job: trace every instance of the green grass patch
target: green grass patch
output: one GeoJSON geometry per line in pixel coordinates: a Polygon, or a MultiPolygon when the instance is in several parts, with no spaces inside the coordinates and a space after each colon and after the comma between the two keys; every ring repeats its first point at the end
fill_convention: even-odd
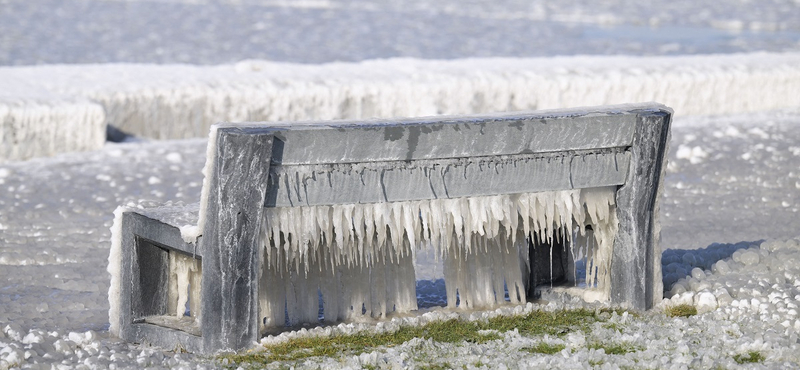
{"type": "Polygon", "coordinates": [[[603,324],[603,327],[617,332],[620,333],[622,332],[623,326],[617,323],[605,323],[607,324],[603,324]]]}
{"type": "Polygon", "coordinates": [[[594,343],[590,344],[587,348],[596,350],[603,349],[606,354],[611,355],[622,355],[638,351],[642,349],[629,343],[622,343],[594,343]]]}
{"type": "Polygon", "coordinates": [[[694,306],[686,304],[679,305],[673,306],[666,308],[666,314],[671,317],[686,317],[693,316],[697,314],[697,310],[694,306]]]}
{"type": "Polygon", "coordinates": [[[576,310],[565,310],[553,312],[535,311],[523,316],[499,316],[488,320],[488,323],[482,323],[485,327],[482,329],[493,329],[502,332],[517,329],[520,334],[529,336],[552,335],[563,335],[570,332],[578,330],[584,330],[588,328],[590,324],[602,320],[594,310],[580,309],[576,310]]]}
{"type": "Polygon", "coordinates": [[[392,333],[377,333],[363,332],[346,335],[338,335],[327,337],[310,337],[293,339],[280,344],[265,346],[265,351],[223,355],[217,358],[234,367],[239,365],[260,366],[276,361],[290,361],[319,356],[326,356],[330,357],[362,353],[381,347],[394,347],[415,338],[422,338],[444,343],[456,343],[464,341],[470,343],[482,343],[503,338],[500,333],[516,329],[520,334],[529,336],[554,335],[559,336],[577,330],[587,330],[592,323],[605,320],[609,315],[608,309],[599,311],[580,309],[551,312],[534,311],[526,315],[516,316],[500,316],[490,319],[485,322],[477,321],[472,322],[460,319],[432,322],[422,326],[402,326],[392,333]],[[486,334],[485,330],[495,331],[486,334]]]}
{"type": "Polygon", "coordinates": [[[549,355],[558,353],[565,349],[565,345],[561,344],[552,344],[541,342],[535,346],[522,349],[525,351],[530,353],[545,354],[549,355]]]}
{"type": "Polygon", "coordinates": [[[751,351],[746,354],[738,354],[732,357],[738,364],[753,363],[759,363],[765,361],[765,356],[760,353],[761,352],[755,351],[751,351]]]}
{"type": "Polygon", "coordinates": [[[375,333],[363,332],[347,335],[340,335],[328,337],[309,337],[293,339],[280,344],[265,346],[267,352],[241,354],[223,355],[222,358],[234,363],[264,364],[276,361],[287,361],[319,356],[335,356],[341,354],[362,353],[380,346],[391,347],[404,343],[414,338],[431,339],[438,342],[451,343],[463,341],[474,343],[482,343],[492,340],[500,339],[498,333],[480,334],[481,326],[475,322],[453,319],[446,321],[433,322],[423,326],[401,326],[397,331],[389,333],[375,333]]]}

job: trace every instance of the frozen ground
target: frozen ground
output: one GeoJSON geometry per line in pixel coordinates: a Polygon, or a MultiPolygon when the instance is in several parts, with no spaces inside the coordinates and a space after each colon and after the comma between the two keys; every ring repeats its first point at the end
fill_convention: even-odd
{"type": "MultiPolygon", "coordinates": [[[[764,364],[773,368],[800,366],[795,332],[800,329],[797,313],[800,296],[799,248],[791,245],[773,259],[761,254],[757,264],[731,263],[725,276],[712,263],[731,254],[735,248],[758,246],[758,242],[686,252],[715,242],[730,243],[796,236],[800,175],[797,166],[800,154],[800,113],[797,109],[743,115],[686,117],[675,120],[662,214],[663,249],[679,249],[665,252],[665,270],[669,290],[682,272],[685,289],[709,290],[701,303],[709,305],[718,287],[729,285],[727,307],[690,319],[670,319],[655,313],[645,319],[625,318],[621,335],[598,329],[585,337],[551,338],[577,350],[573,353],[548,356],[526,354],[517,349],[536,340],[509,334],[503,342],[476,346],[443,346],[419,340],[360,359],[320,359],[324,365],[355,366],[385,362],[404,365],[418,364],[408,354],[424,353],[452,364],[505,364],[512,367],[543,365],[578,367],[601,361],[622,366],[637,361],[641,366],[655,368],[694,362],[693,367],[732,366],[731,355],[758,349],[768,357],[764,364]],[[623,356],[606,355],[586,349],[586,341],[606,340],[605,336],[643,346],[646,350],[623,356]],[[718,272],[706,277],[691,270],[696,266],[718,272]],[[700,278],[693,282],[684,279],[689,274],[700,278]],[[705,279],[709,286],[698,284],[705,279]]],[[[0,244],[0,324],[0,361],[8,363],[82,364],[101,369],[112,363],[135,368],[143,365],[174,366],[179,364],[213,366],[209,359],[123,344],[108,336],[107,293],[109,280],[106,270],[111,212],[117,205],[143,200],[193,202],[199,199],[205,140],[109,144],[103,150],[0,165],[0,244]]],[[[421,307],[441,302],[444,292],[422,283],[421,307]]],[[[436,270],[422,266],[425,277],[436,277],[436,270]]],[[[694,301],[694,296],[684,293],[673,300],[694,301]]]]}

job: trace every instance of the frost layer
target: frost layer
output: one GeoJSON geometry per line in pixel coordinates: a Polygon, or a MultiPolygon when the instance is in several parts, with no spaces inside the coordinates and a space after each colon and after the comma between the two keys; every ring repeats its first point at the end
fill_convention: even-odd
{"type": "Polygon", "coordinates": [[[611,250],[617,226],[614,187],[547,192],[387,203],[271,208],[265,210],[261,244],[265,247],[260,297],[263,321],[268,326],[318,321],[318,289],[323,297],[325,321],[335,321],[362,316],[382,317],[391,311],[404,312],[417,309],[413,260],[418,249],[431,248],[443,259],[448,306],[466,308],[490,307],[504,301],[507,287],[510,302],[525,302],[529,266],[527,237],[533,237],[551,245],[555,239],[573,240],[578,234],[585,235],[586,225],[592,225],[594,240],[584,246],[571,246],[574,260],[585,259],[587,288],[597,290],[604,299],[608,297],[611,250]]]}

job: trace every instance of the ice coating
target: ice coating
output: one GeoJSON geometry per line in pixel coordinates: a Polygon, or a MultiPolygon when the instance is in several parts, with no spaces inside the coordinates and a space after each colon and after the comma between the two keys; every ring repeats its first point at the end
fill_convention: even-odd
{"type": "Polygon", "coordinates": [[[206,160],[202,172],[204,177],[201,191],[200,208],[199,207],[198,223],[196,228],[185,227],[181,228],[181,235],[184,240],[195,238],[193,242],[202,234],[205,225],[208,203],[208,199],[211,187],[211,172],[215,166],[216,158],[215,154],[217,145],[217,126],[210,127],[208,143],[206,147],[206,160]]]}
{"type": "Polygon", "coordinates": [[[594,241],[573,251],[576,256],[585,258],[588,266],[587,287],[597,289],[602,297],[608,297],[610,253],[617,227],[613,187],[544,192],[383,203],[269,208],[265,209],[261,240],[265,248],[262,276],[262,309],[267,322],[280,325],[286,318],[282,316],[285,300],[290,323],[317,321],[316,290],[320,288],[325,304],[325,318],[332,321],[361,314],[362,303],[366,315],[380,317],[393,310],[402,311],[416,308],[412,261],[418,249],[432,248],[443,261],[449,306],[456,307],[457,296],[463,308],[489,307],[504,301],[504,287],[508,288],[511,302],[524,302],[527,271],[527,236],[531,235],[549,244],[557,237],[572,240],[574,232],[583,236],[586,225],[592,225],[594,241]],[[326,297],[340,297],[339,302],[331,302],[326,297]],[[313,311],[299,312],[300,306],[313,311]],[[363,276],[359,279],[351,279],[352,275],[363,276]],[[386,284],[397,281],[395,287],[386,284]],[[339,284],[349,287],[347,292],[339,284]]]}
{"type": "Polygon", "coordinates": [[[119,206],[114,212],[114,220],[111,229],[111,246],[108,260],[107,271],[110,275],[110,283],[108,292],[109,310],[109,332],[119,336],[120,310],[120,293],[122,261],[122,217],[127,208],[123,206],[119,206]]]}

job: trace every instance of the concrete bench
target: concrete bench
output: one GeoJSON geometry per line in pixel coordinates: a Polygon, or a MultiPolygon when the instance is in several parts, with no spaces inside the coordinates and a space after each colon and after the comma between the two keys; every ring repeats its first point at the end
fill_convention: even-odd
{"type": "MultiPolygon", "coordinates": [[[[656,103],[540,112],[519,112],[477,116],[282,124],[261,123],[215,124],[209,139],[202,199],[200,205],[139,210],[118,209],[109,268],[113,278],[110,293],[111,330],[125,340],[199,352],[242,349],[252,346],[261,336],[266,322],[283,326],[288,302],[312,302],[305,315],[310,322],[318,316],[317,288],[325,295],[326,276],[343,280],[359,267],[370,280],[378,276],[374,260],[366,270],[353,260],[383,257],[406,267],[390,267],[379,278],[413,283],[414,275],[403,275],[416,248],[441,242],[441,238],[456,238],[440,250],[445,259],[445,280],[461,281],[448,288],[448,305],[483,305],[502,301],[504,288],[514,303],[535,294],[535,286],[562,280],[574,283],[576,257],[587,260],[585,284],[603,301],[643,311],[662,299],[658,214],[672,110],[656,103]],[[326,250],[295,251],[293,246],[328,245],[339,248],[349,241],[360,248],[380,238],[363,236],[363,215],[364,206],[398,211],[409,205],[404,221],[387,216],[384,245],[403,244],[406,252],[371,252],[370,256],[326,250]],[[335,205],[343,205],[345,212],[318,242],[297,241],[303,230],[290,232],[291,217],[327,217],[335,205]],[[265,298],[271,289],[304,276],[317,279],[304,297],[265,298]],[[582,251],[567,246],[600,231],[604,227],[607,257],[599,256],[597,246],[582,251]],[[448,212],[447,234],[426,222],[436,207],[466,207],[448,212]],[[495,285],[471,288],[482,281],[471,274],[482,257],[486,265],[505,266],[486,270],[495,285]],[[485,235],[495,235],[505,247],[504,262],[493,256],[485,235]],[[457,212],[464,212],[480,230],[456,234],[473,226],[451,225],[457,212]],[[522,275],[502,271],[519,257],[522,275]],[[268,271],[268,264],[281,265],[286,259],[288,278],[280,271],[268,271]],[[474,221],[479,214],[496,220],[474,221]],[[482,204],[493,210],[474,209],[482,204]]],[[[412,291],[380,281],[387,288],[372,310],[379,316],[399,307],[412,291]]],[[[357,298],[336,306],[331,302],[330,322],[363,310],[357,298]]],[[[334,292],[348,292],[347,284],[338,280],[334,292]]]]}

